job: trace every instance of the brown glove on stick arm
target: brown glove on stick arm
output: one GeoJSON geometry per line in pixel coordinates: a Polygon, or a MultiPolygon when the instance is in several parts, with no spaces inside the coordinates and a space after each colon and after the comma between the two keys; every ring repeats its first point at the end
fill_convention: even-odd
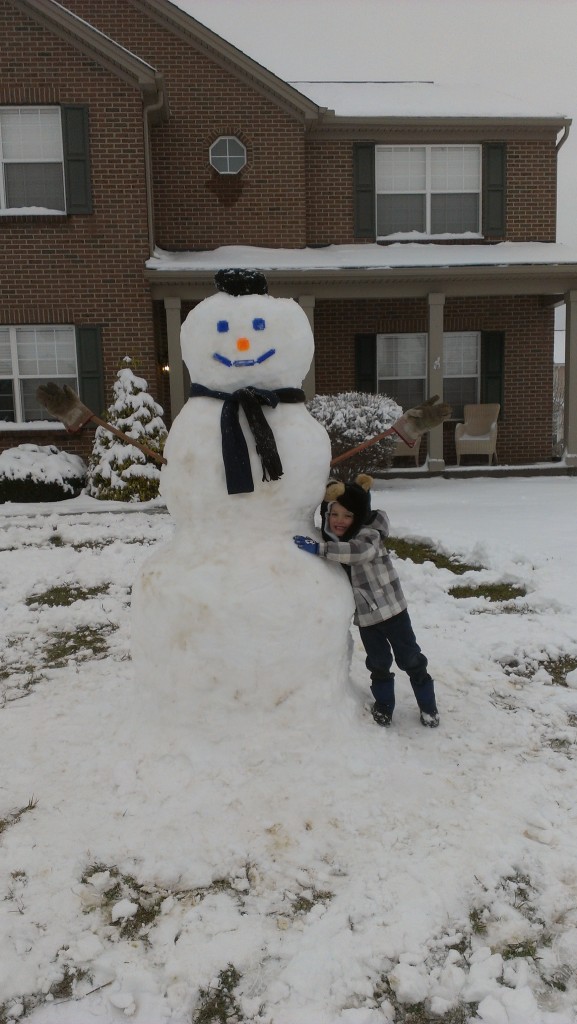
{"type": "Polygon", "coordinates": [[[452,410],[449,404],[439,401],[439,395],[434,395],[416,407],[407,410],[399,420],[393,425],[392,430],[396,433],[405,441],[410,444],[414,444],[422,434],[439,425],[450,416],[452,410]]]}
{"type": "Polygon", "coordinates": [[[83,404],[77,394],[67,385],[60,387],[53,382],[38,387],[36,396],[41,405],[52,415],[63,423],[70,434],[77,432],[90,420],[139,450],[159,464],[166,464],[166,459],[161,455],[143,443],[135,440],[120,430],[94,414],[88,407],[83,404]]]}
{"type": "Polygon", "coordinates": [[[386,431],[335,457],[331,462],[331,466],[347,459],[387,437],[396,434],[409,446],[413,447],[420,436],[440,424],[451,415],[451,407],[447,403],[439,402],[439,396],[435,395],[425,401],[418,406],[408,410],[386,431]]]}

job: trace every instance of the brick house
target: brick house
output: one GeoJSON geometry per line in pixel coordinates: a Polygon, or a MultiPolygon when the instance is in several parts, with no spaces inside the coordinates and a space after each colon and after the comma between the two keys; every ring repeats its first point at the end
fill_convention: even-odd
{"type": "MultiPolygon", "coordinates": [[[[96,413],[106,406],[121,357],[132,355],[171,419],[184,403],[187,383],[180,356],[179,327],[192,305],[214,291],[213,274],[220,266],[249,266],[265,271],[272,294],[295,297],[311,317],[316,343],[315,364],[306,383],[308,392],[385,391],[406,407],[434,391],[452,403],[457,414],[465,401],[501,401],[499,460],[513,465],[550,459],[552,451],[554,307],[564,301],[567,311],[565,430],[566,462],[577,465],[577,255],[555,242],[557,152],[571,124],[564,116],[427,112],[430,87],[413,83],[413,109],[395,108],[395,91],[383,86],[332,102],[338,91],[318,84],[283,81],[166,0],[66,0],[0,0],[0,231],[3,237],[0,306],[0,449],[25,442],[52,443],[87,455],[91,435],[68,436],[35,402],[36,386],[46,380],[70,383],[96,413]]],[[[435,472],[454,461],[454,421],[430,434],[428,467],[435,472]]]]}

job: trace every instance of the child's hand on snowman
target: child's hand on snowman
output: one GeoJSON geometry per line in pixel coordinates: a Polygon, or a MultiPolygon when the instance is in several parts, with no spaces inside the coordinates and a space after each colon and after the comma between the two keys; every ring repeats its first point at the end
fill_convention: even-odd
{"type": "Polygon", "coordinates": [[[300,549],[317,556],[319,552],[319,544],[309,537],[308,537],[298,535],[293,537],[293,541],[300,549]]]}

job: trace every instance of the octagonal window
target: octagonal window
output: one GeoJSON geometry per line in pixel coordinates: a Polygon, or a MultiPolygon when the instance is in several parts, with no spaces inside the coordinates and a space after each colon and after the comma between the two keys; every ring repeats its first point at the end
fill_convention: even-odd
{"type": "Polygon", "coordinates": [[[235,136],[221,136],[211,145],[209,153],[211,166],[220,174],[225,175],[233,175],[238,173],[245,167],[247,160],[246,149],[242,142],[235,136]]]}

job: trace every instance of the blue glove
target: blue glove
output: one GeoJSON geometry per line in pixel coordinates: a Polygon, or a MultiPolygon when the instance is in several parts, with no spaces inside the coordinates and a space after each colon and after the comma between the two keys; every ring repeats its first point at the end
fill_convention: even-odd
{"type": "Polygon", "coordinates": [[[318,555],[319,551],[319,544],[309,537],[306,537],[297,535],[293,537],[294,543],[301,549],[311,554],[318,555]]]}

